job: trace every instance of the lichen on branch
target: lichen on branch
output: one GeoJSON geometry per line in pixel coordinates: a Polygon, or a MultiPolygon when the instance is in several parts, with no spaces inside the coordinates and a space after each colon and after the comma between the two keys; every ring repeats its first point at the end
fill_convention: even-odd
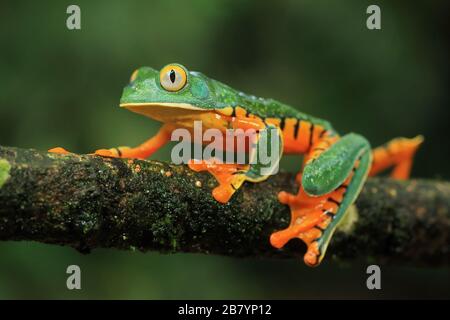
{"type": "Polygon", "coordinates": [[[9,172],[11,168],[11,167],[8,161],[4,159],[0,159],[0,189],[2,186],[7,180],[10,177],[9,172]]]}

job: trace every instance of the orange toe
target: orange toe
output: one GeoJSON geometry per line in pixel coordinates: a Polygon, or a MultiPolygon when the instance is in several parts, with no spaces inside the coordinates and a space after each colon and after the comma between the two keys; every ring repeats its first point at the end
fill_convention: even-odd
{"type": "Polygon", "coordinates": [[[69,154],[70,152],[65,149],[61,147],[57,147],[55,148],[50,149],[47,151],[51,153],[64,154],[69,154]]]}
{"type": "Polygon", "coordinates": [[[286,237],[282,231],[278,232],[276,232],[271,234],[270,238],[270,242],[272,246],[278,249],[281,249],[290,239],[290,237],[286,237]]]}
{"type": "Polygon", "coordinates": [[[319,257],[320,257],[320,253],[317,242],[313,242],[309,244],[308,247],[306,254],[304,256],[304,260],[305,264],[311,267],[313,267],[317,266],[320,262],[319,257]]]}
{"type": "Polygon", "coordinates": [[[212,194],[215,199],[219,202],[222,203],[226,203],[229,201],[233,194],[232,189],[227,186],[223,185],[225,186],[219,186],[213,189],[212,194]]]}

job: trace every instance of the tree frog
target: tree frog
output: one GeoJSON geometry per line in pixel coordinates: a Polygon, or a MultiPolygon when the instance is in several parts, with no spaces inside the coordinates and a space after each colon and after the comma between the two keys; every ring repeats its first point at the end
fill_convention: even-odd
{"type": "MultiPolygon", "coordinates": [[[[289,206],[291,214],[290,225],[285,229],[274,232],[270,237],[270,242],[274,248],[282,248],[290,239],[299,238],[308,246],[303,261],[309,266],[317,266],[323,258],[333,233],[360,192],[366,178],[392,167],[391,178],[408,179],[414,155],[424,137],[420,136],[411,139],[399,138],[372,150],[366,138],[353,132],[341,136],[333,128],[329,122],[303,113],[292,107],[272,99],[261,98],[246,94],[195,71],[189,71],[181,64],[173,63],[165,66],[159,71],[149,67],[142,67],[133,72],[128,85],[124,88],[120,103],[120,107],[164,123],[157,134],[137,147],[123,147],[96,150],[95,155],[111,157],[132,158],[147,158],[169,141],[173,130],[177,128],[192,130],[194,121],[202,121],[203,127],[219,129],[224,132],[227,128],[242,129],[254,128],[260,132],[275,128],[282,147],[281,154],[300,154],[304,156],[302,172],[297,175],[298,193],[279,192],[278,198],[281,203],[289,206]]],[[[189,162],[190,168],[197,171],[207,171],[217,178],[218,186],[212,191],[212,195],[219,203],[227,203],[245,181],[256,183],[267,179],[269,175],[260,175],[256,169],[258,163],[249,166],[203,162],[197,163],[189,162]]],[[[53,148],[50,152],[67,153],[63,148],[53,148]]]]}

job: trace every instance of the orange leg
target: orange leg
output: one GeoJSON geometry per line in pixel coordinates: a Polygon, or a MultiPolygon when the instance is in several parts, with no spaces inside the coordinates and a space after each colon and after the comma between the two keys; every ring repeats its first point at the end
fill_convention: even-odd
{"type": "MultiPolygon", "coordinates": [[[[333,191],[325,195],[314,197],[307,195],[301,184],[301,173],[297,177],[297,181],[301,187],[296,195],[283,192],[279,192],[279,202],[289,205],[291,212],[291,219],[290,224],[286,229],[273,233],[270,240],[272,245],[277,248],[283,247],[290,239],[297,238],[301,239],[307,246],[307,251],[304,257],[305,263],[310,266],[315,266],[319,264],[322,255],[319,249],[319,244],[318,240],[322,237],[329,224],[332,222],[340,207],[348,187],[353,178],[354,170],[349,175],[343,184],[333,191]]],[[[385,147],[378,148],[373,151],[374,163],[371,170],[371,175],[388,168],[394,166],[392,177],[400,179],[406,179],[409,175],[412,163],[413,156],[418,147],[424,139],[420,136],[413,139],[398,139],[394,140],[385,147]]],[[[305,165],[316,159],[333,144],[340,138],[325,136],[314,143],[304,161],[305,165]]],[[[355,165],[355,169],[359,167],[359,160],[355,165]]]]}
{"type": "MultiPolygon", "coordinates": [[[[126,147],[122,147],[107,149],[102,149],[96,150],[94,154],[97,155],[109,157],[132,158],[144,159],[148,157],[163,146],[170,140],[171,132],[171,127],[167,125],[163,125],[155,136],[146,141],[140,145],[134,148],[126,147]]],[[[71,153],[66,150],[62,148],[58,147],[49,150],[49,152],[63,154],[71,153]]]]}
{"type": "Polygon", "coordinates": [[[380,146],[373,150],[373,158],[372,167],[369,175],[372,176],[391,167],[394,167],[391,173],[391,177],[395,179],[404,180],[409,178],[415,152],[423,141],[423,136],[418,136],[412,139],[402,138],[398,138],[391,141],[385,146],[380,146]]]}
{"type": "Polygon", "coordinates": [[[307,157],[305,157],[305,165],[312,161],[316,159],[326,150],[333,144],[339,140],[339,136],[329,136],[327,135],[321,139],[316,143],[313,146],[307,157]]]}
{"type": "MultiPolygon", "coordinates": [[[[299,173],[296,178],[297,183],[300,185],[298,193],[295,195],[283,191],[279,193],[278,198],[281,203],[289,205],[291,212],[291,216],[290,225],[285,229],[272,234],[270,240],[272,246],[279,248],[283,247],[288,241],[294,238],[300,238],[307,246],[307,251],[303,259],[308,266],[318,266],[320,253],[316,239],[321,237],[324,231],[331,222],[338,210],[348,184],[351,180],[351,175],[340,187],[326,195],[315,197],[307,195],[301,185],[301,174],[299,173]]],[[[307,157],[305,157],[305,165],[316,158],[338,140],[339,136],[331,136],[325,135],[313,145],[307,157]]]]}
{"type": "MultiPolygon", "coordinates": [[[[199,164],[192,160],[191,160],[188,165],[193,171],[207,171],[215,177],[219,184],[212,192],[213,197],[219,202],[223,203],[227,203],[244,182],[247,178],[245,174],[251,166],[247,164],[234,164],[222,163],[216,159],[209,159],[207,160],[202,160],[199,164]]],[[[256,117],[250,117],[237,113],[237,117],[225,116],[221,116],[228,121],[230,128],[235,129],[249,130],[250,129],[257,131],[262,130],[265,126],[264,122],[260,119],[256,117]]]]}
{"type": "MultiPolygon", "coordinates": [[[[291,212],[291,216],[290,225],[285,229],[272,234],[270,240],[272,246],[279,248],[283,247],[288,241],[294,238],[300,238],[307,246],[307,251],[304,256],[304,262],[309,266],[316,266],[320,262],[319,258],[320,254],[316,240],[321,237],[324,231],[334,218],[334,216],[337,212],[342,201],[347,187],[351,179],[351,175],[340,187],[326,195],[315,197],[307,196],[301,185],[297,194],[295,195],[284,192],[280,192],[278,196],[280,202],[289,205],[291,212]]],[[[300,185],[301,180],[301,173],[297,177],[297,181],[300,185]]]]}

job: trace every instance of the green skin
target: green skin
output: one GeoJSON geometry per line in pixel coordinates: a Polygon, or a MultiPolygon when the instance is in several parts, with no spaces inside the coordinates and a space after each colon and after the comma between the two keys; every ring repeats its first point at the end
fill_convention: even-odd
{"type": "MultiPolygon", "coordinates": [[[[187,72],[187,83],[181,90],[174,92],[165,90],[160,83],[160,72],[149,67],[138,68],[137,78],[124,88],[120,104],[147,103],[175,103],[186,104],[204,110],[215,110],[233,106],[240,106],[250,113],[263,118],[294,118],[310,122],[321,126],[333,134],[337,134],[328,122],[300,112],[292,107],[274,100],[261,98],[245,94],[215,80],[209,78],[199,72],[189,71],[181,65],[177,64],[187,72]]],[[[341,185],[354,169],[354,175],[343,200],[333,221],[323,233],[322,237],[317,240],[322,257],[325,252],[329,241],[335,229],[346,213],[348,208],[356,199],[367,177],[371,163],[371,147],[367,140],[359,135],[351,133],[343,137],[320,155],[316,160],[305,166],[302,176],[302,186],[307,194],[313,196],[318,196],[326,194],[334,190],[341,185]],[[355,169],[355,164],[359,159],[359,166],[355,169]]],[[[247,181],[261,181],[263,177],[255,177],[255,171],[250,170],[247,181]]]]}
{"type": "Polygon", "coordinates": [[[141,67],[138,71],[136,79],[124,88],[120,103],[146,103],[153,102],[186,103],[207,110],[212,110],[225,108],[231,106],[241,106],[251,113],[264,118],[272,117],[277,118],[281,117],[302,119],[313,123],[322,125],[325,129],[332,130],[331,126],[327,121],[313,117],[298,111],[292,107],[272,99],[259,98],[236,90],[218,81],[209,78],[199,72],[192,71],[188,71],[182,65],[176,64],[171,65],[177,65],[185,69],[188,77],[187,83],[180,91],[174,92],[167,91],[161,86],[159,78],[160,72],[150,67],[141,67]]]}

